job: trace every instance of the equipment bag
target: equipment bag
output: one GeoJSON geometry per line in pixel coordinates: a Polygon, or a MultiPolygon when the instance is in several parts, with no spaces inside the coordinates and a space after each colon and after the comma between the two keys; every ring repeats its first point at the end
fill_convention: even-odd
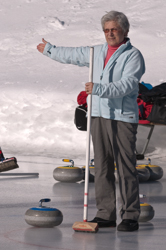
{"type": "Polygon", "coordinates": [[[148,102],[147,103],[142,100],[142,99],[138,97],[137,100],[137,102],[139,110],[139,124],[147,124],[151,122],[147,120],[147,117],[149,117],[149,115],[151,112],[153,105],[152,103],[148,102]]]}
{"type": "Polygon", "coordinates": [[[155,99],[152,109],[147,119],[148,121],[160,124],[165,124],[166,126],[166,96],[162,97],[159,97],[155,99]]]}
{"type": "Polygon", "coordinates": [[[75,113],[74,122],[78,130],[85,131],[87,130],[87,107],[86,107],[82,105],[77,107],[76,108],[75,113]]]}

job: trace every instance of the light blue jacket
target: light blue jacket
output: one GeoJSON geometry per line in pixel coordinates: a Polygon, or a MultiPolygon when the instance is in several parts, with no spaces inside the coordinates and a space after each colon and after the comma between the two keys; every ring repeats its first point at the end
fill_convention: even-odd
{"type": "MultiPolygon", "coordinates": [[[[93,82],[94,84],[92,94],[92,116],[97,117],[102,117],[108,119],[120,120],[121,121],[133,123],[138,123],[138,110],[137,99],[139,88],[138,84],[141,78],[145,71],[145,65],[143,57],[139,50],[132,46],[129,39],[128,39],[126,43],[121,45],[111,57],[104,69],[104,61],[106,57],[108,47],[107,43],[100,45],[94,46],[94,54],[93,77],[93,82]]],[[[89,57],[90,47],[57,47],[47,43],[44,50],[43,54],[59,62],[67,64],[72,64],[80,66],[85,66],[89,67],[89,57]]]]}

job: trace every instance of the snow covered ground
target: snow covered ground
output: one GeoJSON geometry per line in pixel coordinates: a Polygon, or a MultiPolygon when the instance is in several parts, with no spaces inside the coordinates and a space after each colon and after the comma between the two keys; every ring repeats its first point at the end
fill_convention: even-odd
{"type": "MultiPolygon", "coordinates": [[[[77,96],[80,91],[84,90],[84,85],[88,80],[88,68],[80,68],[76,66],[60,64],[44,56],[37,51],[36,47],[43,37],[53,44],[64,46],[82,46],[100,44],[105,41],[103,33],[101,29],[100,19],[107,11],[114,10],[122,11],[128,16],[131,26],[129,34],[132,44],[138,48],[142,53],[145,59],[146,65],[146,72],[142,79],[145,83],[150,83],[154,86],[166,81],[165,61],[166,59],[166,29],[165,20],[166,0],[118,0],[114,1],[102,0],[11,0],[0,1],[0,69],[1,73],[0,82],[0,146],[2,147],[4,154],[33,155],[62,158],[85,158],[86,133],[78,131],[74,124],[74,114],[77,103],[77,96]]],[[[163,126],[158,126],[154,131],[148,151],[151,157],[160,157],[166,153],[166,128],[163,126]]],[[[141,147],[147,133],[147,129],[140,127],[138,135],[138,147],[141,147]]]]}

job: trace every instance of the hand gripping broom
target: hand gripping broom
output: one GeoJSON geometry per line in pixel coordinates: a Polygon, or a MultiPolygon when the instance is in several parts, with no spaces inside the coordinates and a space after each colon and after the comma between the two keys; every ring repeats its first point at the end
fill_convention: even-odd
{"type": "MultiPolygon", "coordinates": [[[[91,135],[90,137],[91,121],[91,116],[92,100],[92,96],[90,93],[88,96],[88,109],[87,128],[87,132],[86,151],[86,162],[85,177],[84,196],[84,207],[83,222],[75,222],[72,227],[76,232],[87,232],[96,233],[98,230],[98,224],[96,223],[87,222],[88,208],[88,198],[89,180],[89,173],[90,155],[90,141],[91,135]]],[[[93,59],[94,49],[92,46],[90,49],[90,55],[89,74],[89,82],[92,82],[93,80],[93,59]]]]}

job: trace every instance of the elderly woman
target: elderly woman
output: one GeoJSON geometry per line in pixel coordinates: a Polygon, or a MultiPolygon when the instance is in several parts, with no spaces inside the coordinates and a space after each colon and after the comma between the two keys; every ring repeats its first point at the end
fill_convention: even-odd
{"type": "MultiPolygon", "coordinates": [[[[138,221],[140,212],[139,189],[138,177],[136,167],[136,156],[135,151],[136,145],[136,138],[138,122],[138,108],[137,104],[138,88],[138,84],[145,71],[144,59],[139,50],[131,45],[130,40],[127,36],[129,31],[129,23],[127,18],[123,13],[115,11],[111,11],[102,17],[101,22],[106,41],[103,45],[94,46],[94,51],[93,82],[89,82],[85,84],[85,90],[88,94],[92,94],[92,120],[91,131],[94,150],[95,172],[95,182],[96,204],[98,210],[96,216],[91,222],[97,222],[100,227],[116,227],[116,201],[115,178],[114,174],[115,168],[114,162],[117,168],[119,183],[119,187],[122,205],[121,214],[122,221],[117,228],[120,231],[131,231],[138,230],[139,226],[138,221]]],[[[68,47],[57,47],[50,44],[43,39],[43,43],[39,44],[36,48],[43,54],[61,63],[74,64],[80,66],[89,66],[89,55],[90,47],[78,47],[74,48],[68,47]]]]}

